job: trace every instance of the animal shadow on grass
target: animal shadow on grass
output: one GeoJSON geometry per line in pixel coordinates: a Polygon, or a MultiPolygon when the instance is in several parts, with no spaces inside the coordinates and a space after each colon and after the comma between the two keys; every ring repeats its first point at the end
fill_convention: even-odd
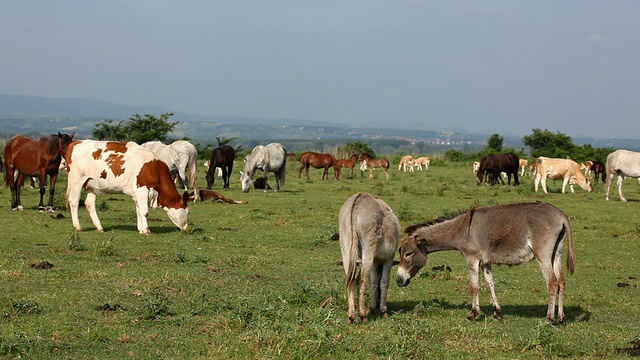
{"type": "MultiPolygon", "coordinates": [[[[151,226],[151,224],[149,228],[152,234],[161,234],[176,233],[180,233],[180,229],[174,226],[151,226]]],[[[104,226],[104,232],[106,233],[113,230],[120,230],[128,232],[132,232],[137,233],[138,231],[137,226],[135,223],[131,225],[120,224],[118,225],[104,226]]],[[[153,223],[154,221],[149,218],[148,222],[153,223]]],[[[95,231],[95,228],[88,228],[94,231],[95,231]]]]}
{"type": "MultiPolygon", "coordinates": [[[[388,307],[391,314],[402,312],[431,311],[428,309],[457,310],[471,311],[471,303],[452,303],[442,299],[437,298],[424,301],[409,301],[389,302],[388,307]]],[[[516,317],[537,318],[544,319],[547,309],[547,305],[515,305],[501,304],[501,316],[516,317]]],[[[591,313],[580,306],[565,306],[565,323],[578,321],[583,322],[591,320],[591,313]]],[[[481,314],[476,317],[475,321],[483,320],[485,317],[493,318],[493,308],[491,305],[481,306],[481,314]]]]}

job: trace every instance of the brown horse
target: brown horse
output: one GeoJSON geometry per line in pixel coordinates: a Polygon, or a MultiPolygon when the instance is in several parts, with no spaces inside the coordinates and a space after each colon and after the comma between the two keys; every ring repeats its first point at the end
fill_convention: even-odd
{"type": "Polygon", "coordinates": [[[606,168],[604,163],[600,161],[595,161],[591,167],[590,170],[594,172],[595,178],[595,182],[598,183],[599,178],[599,176],[604,184],[606,181],[606,172],[605,168],[606,168]]]}
{"type": "Polygon", "coordinates": [[[301,174],[304,168],[306,171],[307,179],[309,179],[309,167],[312,166],[317,169],[324,168],[324,171],[322,176],[322,180],[328,179],[328,169],[333,166],[334,170],[334,175],[337,180],[340,180],[341,176],[341,169],[333,155],[326,153],[305,152],[301,154],[300,159],[302,166],[299,171],[299,179],[301,178],[301,174]]]}
{"type": "Polygon", "coordinates": [[[39,211],[53,211],[53,201],[55,189],[55,185],[63,155],[67,156],[66,151],[75,134],[70,135],[58,133],[42,137],[39,141],[24,135],[17,135],[7,142],[4,153],[5,159],[4,169],[5,173],[5,185],[11,188],[13,210],[23,210],[20,198],[20,187],[24,184],[24,176],[39,177],[40,193],[39,211]],[[45,182],[47,174],[50,179],[49,189],[50,195],[48,205],[45,209],[43,198],[46,191],[45,182]]]}
{"type": "Polygon", "coordinates": [[[349,178],[353,178],[353,172],[355,165],[358,160],[358,156],[359,155],[355,154],[348,159],[339,159],[337,160],[337,164],[340,168],[345,167],[349,168],[350,172],[349,178]]]}
{"type": "Polygon", "coordinates": [[[388,170],[389,166],[389,161],[384,158],[379,158],[375,159],[370,155],[365,153],[360,155],[359,160],[364,163],[366,160],[366,164],[369,169],[369,180],[373,179],[373,171],[375,167],[382,167],[386,174],[386,180],[389,180],[389,174],[388,170]]]}
{"type": "Polygon", "coordinates": [[[206,174],[207,185],[207,189],[211,189],[215,179],[214,172],[215,168],[219,166],[222,170],[223,184],[223,189],[229,189],[230,178],[232,171],[235,158],[235,149],[229,145],[224,145],[214,149],[212,152],[209,163],[209,167],[206,174]]]}

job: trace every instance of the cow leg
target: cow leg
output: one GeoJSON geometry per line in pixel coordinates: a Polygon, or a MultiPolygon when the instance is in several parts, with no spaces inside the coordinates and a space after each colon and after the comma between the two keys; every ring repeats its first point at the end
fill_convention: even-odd
{"type": "Polygon", "coordinates": [[[147,235],[151,233],[147,222],[147,218],[149,210],[148,200],[149,198],[148,190],[146,191],[140,191],[135,193],[134,200],[136,205],[137,221],[137,228],[139,233],[147,235]]]}
{"type": "Polygon", "coordinates": [[[80,196],[81,196],[82,184],[79,179],[75,178],[71,172],[68,178],[68,185],[65,197],[66,197],[66,205],[67,211],[71,211],[72,223],[73,226],[76,231],[82,231],[79,221],[78,212],[80,196]]]}
{"type": "Polygon", "coordinates": [[[468,261],[468,265],[470,273],[470,287],[472,298],[472,311],[467,317],[468,321],[473,321],[480,312],[479,297],[479,263],[473,259],[473,263],[468,261]]]}
{"type": "Polygon", "coordinates": [[[494,318],[501,318],[501,307],[499,304],[495,291],[495,283],[492,274],[492,269],[491,264],[486,264],[482,266],[486,286],[490,293],[494,310],[494,318]]]}
{"type": "Polygon", "coordinates": [[[104,230],[99,219],[97,215],[96,208],[96,201],[97,195],[93,191],[86,189],[87,192],[85,200],[85,206],[89,214],[91,219],[95,226],[98,232],[104,232],[104,230]]]}

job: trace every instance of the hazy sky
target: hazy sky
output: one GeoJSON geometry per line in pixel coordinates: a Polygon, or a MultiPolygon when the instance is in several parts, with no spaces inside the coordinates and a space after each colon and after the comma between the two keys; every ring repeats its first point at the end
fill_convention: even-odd
{"type": "Polygon", "coordinates": [[[518,1],[324,0],[320,1],[288,0],[200,0],[97,0],[4,0],[0,2],[0,90],[2,94],[89,98],[133,105],[157,105],[198,114],[317,120],[348,124],[387,127],[448,128],[489,134],[518,135],[530,134],[533,128],[559,131],[573,137],[620,138],[640,138],[640,1],[567,0],[563,1],[518,1]]]}

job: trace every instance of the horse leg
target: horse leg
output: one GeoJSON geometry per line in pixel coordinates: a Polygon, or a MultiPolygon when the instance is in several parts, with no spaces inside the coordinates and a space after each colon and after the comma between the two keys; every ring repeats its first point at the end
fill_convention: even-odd
{"type": "Polygon", "coordinates": [[[50,175],[50,188],[49,193],[50,193],[48,205],[45,209],[45,211],[49,212],[53,212],[54,211],[54,207],[53,200],[54,202],[55,185],[57,178],[58,174],[56,173],[52,175],[50,175]]]}
{"type": "Polygon", "coordinates": [[[624,179],[624,175],[621,173],[619,173],[617,181],[617,186],[620,198],[620,201],[626,202],[627,200],[623,195],[622,188],[622,184],[624,179]]]}
{"type": "Polygon", "coordinates": [[[222,166],[222,171],[223,185],[223,189],[229,189],[229,174],[227,169],[226,166],[222,166]]]}
{"type": "Polygon", "coordinates": [[[388,169],[384,168],[383,168],[385,172],[386,176],[386,179],[388,182],[389,178],[389,174],[388,169]]]}
{"type": "Polygon", "coordinates": [[[468,265],[470,273],[470,287],[472,298],[472,311],[467,317],[468,321],[473,321],[480,312],[479,297],[479,262],[474,260],[472,263],[468,261],[468,265]]]}
{"type": "Polygon", "coordinates": [[[304,164],[303,164],[299,171],[299,175],[298,178],[301,179],[301,174],[305,166],[304,164]]]}
{"type": "Polygon", "coordinates": [[[485,283],[490,293],[494,310],[494,315],[493,315],[495,319],[501,318],[501,308],[498,301],[495,291],[495,283],[492,274],[492,269],[491,264],[486,264],[482,266],[484,275],[485,283]]]}
{"type": "MultiPolygon", "coordinates": [[[[274,171],[275,179],[276,183],[274,191],[277,192],[279,191],[280,187],[280,174],[277,170],[275,173],[274,171]]],[[[266,186],[267,182],[267,178],[266,173],[265,171],[265,187],[264,192],[268,192],[268,187],[266,186]]]]}
{"type": "Polygon", "coordinates": [[[38,208],[40,212],[44,212],[45,210],[43,199],[46,192],[45,182],[46,180],[46,174],[44,174],[44,169],[40,172],[39,179],[39,186],[40,200],[38,208]]]}

